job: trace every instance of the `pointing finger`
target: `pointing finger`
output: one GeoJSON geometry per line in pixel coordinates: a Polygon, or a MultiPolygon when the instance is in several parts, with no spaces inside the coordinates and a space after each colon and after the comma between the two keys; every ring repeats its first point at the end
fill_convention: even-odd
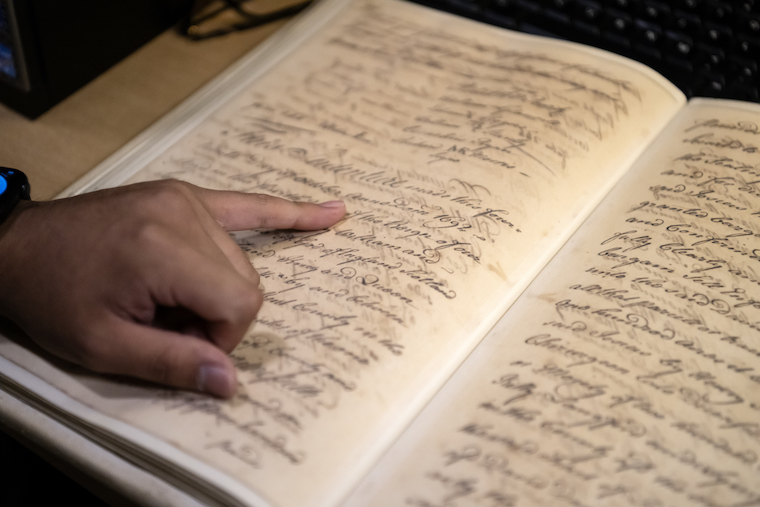
{"type": "Polygon", "coordinates": [[[249,194],[237,192],[225,192],[202,189],[199,195],[211,213],[224,228],[230,231],[262,228],[310,230],[322,229],[333,225],[345,215],[345,204],[340,201],[330,201],[320,204],[291,201],[277,197],[261,194],[249,194]]]}

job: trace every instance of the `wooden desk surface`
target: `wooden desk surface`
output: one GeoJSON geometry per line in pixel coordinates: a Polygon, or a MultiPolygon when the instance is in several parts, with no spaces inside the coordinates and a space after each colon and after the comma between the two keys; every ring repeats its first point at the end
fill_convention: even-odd
{"type": "Polygon", "coordinates": [[[281,21],[261,27],[206,41],[194,42],[182,37],[174,30],[168,30],[36,120],[30,120],[0,105],[0,166],[15,167],[25,172],[31,180],[33,200],[51,199],[119,148],[280,27],[281,21]]]}

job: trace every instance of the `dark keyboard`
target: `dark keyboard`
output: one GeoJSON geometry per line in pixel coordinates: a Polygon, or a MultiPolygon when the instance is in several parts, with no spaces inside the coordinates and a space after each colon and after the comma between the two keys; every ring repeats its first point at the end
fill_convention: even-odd
{"type": "Polygon", "coordinates": [[[418,3],[495,25],[520,31],[574,41],[606,49],[639,61],[656,70],[680,88],[688,97],[697,96],[717,97],[760,102],[760,73],[757,66],[760,55],[760,0],[723,1],[717,0],[676,0],[668,1],[646,0],[412,0],[418,3]]]}

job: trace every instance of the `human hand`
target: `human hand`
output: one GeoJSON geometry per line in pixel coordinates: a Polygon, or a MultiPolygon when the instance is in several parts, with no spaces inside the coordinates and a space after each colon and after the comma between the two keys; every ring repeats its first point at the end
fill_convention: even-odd
{"type": "Polygon", "coordinates": [[[235,370],[227,354],[240,342],[262,303],[258,274],[227,231],[263,228],[312,230],[330,227],[346,213],[344,204],[333,201],[322,204],[295,203],[271,196],[215,191],[172,180],[165,180],[116,188],[49,202],[21,202],[0,229],[0,313],[15,321],[34,341],[53,354],[97,372],[126,375],[181,388],[198,390],[222,397],[232,397],[236,388],[235,370]]]}

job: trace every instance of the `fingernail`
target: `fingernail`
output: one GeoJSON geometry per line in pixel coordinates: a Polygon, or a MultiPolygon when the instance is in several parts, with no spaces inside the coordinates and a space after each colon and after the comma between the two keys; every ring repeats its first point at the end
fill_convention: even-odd
{"type": "Polygon", "coordinates": [[[235,384],[234,375],[227,369],[217,365],[202,365],[199,369],[196,380],[198,389],[203,392],[226,398],[234,394],[235,388],[235,384]]]}
{"type": "Polygon", "coordinates": [[[329,201],[321,203],[318,205],[324,208],[334,208],[343,207],[344,205],[343,201],[337,200],[332,200],[334,201],[329,201]]]}

